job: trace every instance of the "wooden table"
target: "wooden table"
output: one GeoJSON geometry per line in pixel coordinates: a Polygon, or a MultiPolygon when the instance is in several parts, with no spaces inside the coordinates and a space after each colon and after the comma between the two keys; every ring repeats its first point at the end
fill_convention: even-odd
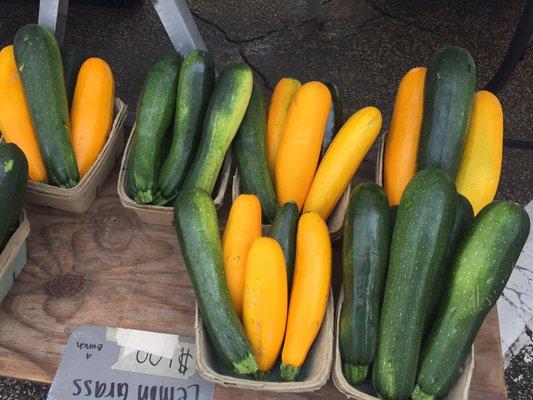
{"type": "MultiPolygon", "coordinates": [[[[77,215],[29,204],[25,205],[31,225],[31,231],[28,241],[28,263],[9,294],[0,307],[0,375],[48,383],[52,380],[68,337],[76,326],[86,324],[104,325],[193,336],[195,296],[182,260],[173,228],[142,223],[134,213],[123,208],[116,193],[117,167],[100,191],[97,200],[86,213],[77,215]]],[[[485,322],[476,341],[475,366],[470,399],[507,399],[503,370],[497,313],[494,309],[485,322]]],[[[217,386],[215,399],[344,399],[331,382],[321,390],[312,394],[277,395],[265,392],[240,391],[217,386]]],[[[373,169],[366,164],[358,174],[371,179],[373,169]]],[[[340,268],[337,264],[334,268],[334,281],[337,287],[340,280],[340,268]]],[[[229,197],[220,213],[221,221],[227,217],[229,197]]]]}

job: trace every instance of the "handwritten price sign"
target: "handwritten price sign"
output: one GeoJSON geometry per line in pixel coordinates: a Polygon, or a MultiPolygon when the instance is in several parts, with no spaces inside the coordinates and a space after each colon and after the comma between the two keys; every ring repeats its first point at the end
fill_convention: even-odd
{"type": "Polygon", "coordinates": [[[191,338],[142,331],[128,330],[98,326],[80,326],[71,334],[48,396],[48,400],[90,399],[149,400],[209,400],[213,398],[214,385],[202,379],[196,369],[196,347],[191,338]]]}

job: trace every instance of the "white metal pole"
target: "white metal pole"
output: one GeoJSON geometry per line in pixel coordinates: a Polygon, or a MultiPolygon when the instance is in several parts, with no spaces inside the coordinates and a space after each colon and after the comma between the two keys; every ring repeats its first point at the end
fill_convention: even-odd
{"type": "Polygon", "coordinates": [[[55,35],[59,45],[62,46],[64,37],[69,0],[40,0],[38,22],[38,24],[49,28],[55,35]]]}
{"type": "Polygon", "coordinates": [[[154,7],[160,18],[167,33],[173,45],[177,51],[184,55],[194,49],[199,49],[206,50],[205,44],[187,4],[186,0],[151,0],[154,7]]]}

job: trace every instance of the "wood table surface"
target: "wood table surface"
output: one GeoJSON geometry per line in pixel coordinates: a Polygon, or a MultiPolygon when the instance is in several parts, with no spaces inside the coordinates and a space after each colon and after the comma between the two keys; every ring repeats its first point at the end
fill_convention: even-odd
{"type": "MultiPolygon", "coordinates": [[[[116,191],[118,169],[117,165],[99,192],[96,201],[85,214],[72,214],[25,203],[31,226],[31,232],[27,242],[28,263],[0,308],[0,375],[49,383],[53,378],[69,335],[77,326],[86,324],[103,325],[193,336],[195,297],[181,256],[173,227],[152,225],[141,222],[134,213],[121,206],[116,191]]],[[[470,395],[470,399],[507,399],[503,370],[497,313],[494,308],[483,325],[475,343],[475,366],[470,395]]],[[[214,399],[341,399],[346,398],[330,382],[316,393],[290,394],[276,394],[265,392],[242,391],[217,386],[214,399]]],[[[360,179],[372,179],[373,167],[366,163],[358,173],[360,179]]],[[[341,272],[338,257],[334,266],[334,285],[338,287],[341,272]]],[[[227,195],[225,206],[219,212],[221,222],[226,220],[230,199],[227,195]]]]}

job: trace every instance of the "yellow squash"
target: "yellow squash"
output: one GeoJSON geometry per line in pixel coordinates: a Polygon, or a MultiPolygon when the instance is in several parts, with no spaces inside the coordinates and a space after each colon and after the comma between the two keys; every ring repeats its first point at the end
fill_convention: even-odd
{"type": "Polygon", "coordinates": [[[104,60],[97,58],[89,58],[81,66],[78,74],[70,113],[72,142],[81,178],[86,175],[102,150],[110,132],[113,121],[114,91],[115,87],[113,75],[109,66],[104,60]]]}
{"type": "Polygon", "coordinates": [[[268,112],[266,145],[267,155],[267,161],[270,174],[272,179],[274,179],[275,173],[275,166],[280,138],[283,130],[290,105],[294,96],[301,86],[301,84],[298,80],[291,78],[282,78],[278,83],[273,91],[268,112]]]}
{"type": "Polygon", "coordinates": [[[259,200],[255,195],[246,194],[242,194],[235,199],[232,206],[222,238],[223,261],[227,284],[233,305],[239,317],[242,315],[242,303],[247,259],[249,250],[252,243],[255,239],[261,236],[261,208],[259,200]]]}
{"type": "Polygon", "coordinates": [[[247,259],[243,300],[243,324],[254,353],[260,372],[267,372],[274,366],[280,351],[284,338],[287,314],[288,297],[287,286],[287,277],[283,251],[278,242],[272,238],[262,237],[255,240],[252,244],[247,259]]]}
{"type": "Polygon", "coordinates": [[[282,352],[281,377],[287,381],[293,381],[298,374],[315,339],[320,329],[327,307],[331,281],[332,253],[330,238],[327,225],[321,217],[315,212],[306,212],[300,217],[297,233],[295,268],[290,300],[285,339],[282,352]]]}
{"type": "Polygon", "coordinates": [[[340,130],[328,148],[319,166],[312,183],[304,205],[304,212],[309,211],[317,212],[325,221],[342,195],[363,159],[374,142],[381,128],[382,120],[380,111],[374,107],[366,107],[353,114],[340,130]]]}
{"type": "Polygon", "coordinates": [[[283,205],[290,201],[295,201],[300,211],[302,208],[317,167],[327,118],[332,103],[330,91],[325,85],[319,82],[308,82],[301,87],[294,97],[289,110],[279,145],[276,163],[275,180],[276,192],[279,204],[283,205]]]}
{"type": "Polygon", "coordinates": [[[482,208],[493,200],[497,190],[501,171],[503,147],[503,113],[501,105],[497,97],[490,92],[482,90],[475,94],[472,114],[458,173],[456,179],[456,185],[458,192],[466,197],[472,205],[475,215],[479,212],[482,208]]]}
{"type": "Polygon", "coordinates": [[[400,82],[393,111],[390,127],[386,143],[383,166],[383,183],[390,205],[398,205],[406,185],[416,173],[416,164],[423,110],[424,92],[424,86],[426,71],[426,67],[417,67],[409,71],[400,82]]]}
{"type": "Polygon", "coordinates": [[[39,182],[43,182],[47,181],[47,175],[40,149],[26,101],[23,86],[19,76],[14,56],[13,46],[7,46],[0,51],[0,130],[6,142],[16,144],[24,153],[28,161],[28,173],[30,181],[39,182]]]}

